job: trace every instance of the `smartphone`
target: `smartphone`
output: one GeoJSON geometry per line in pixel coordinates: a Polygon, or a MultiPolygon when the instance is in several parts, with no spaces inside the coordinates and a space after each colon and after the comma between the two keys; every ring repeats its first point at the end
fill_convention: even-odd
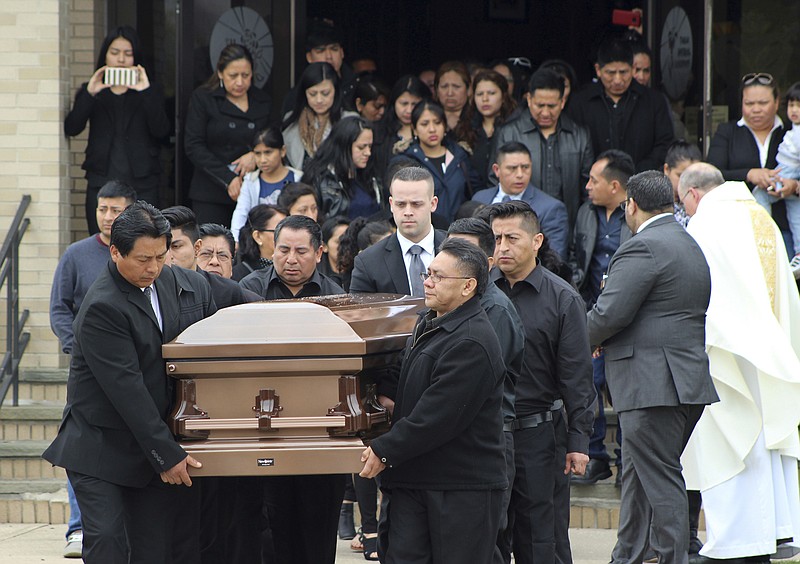
{"type": "Polygon", "coordinates": [[[612,24],[617,25],[631,27],[639,27],[641,24],[641,14],[635,11],[621,10],[616,9],[612,11],[612,24]]]}
{"type": "Polygon", "coordinates": [[[105,69],[103,83],[109,85],[134,86],[138,81],[138,69],[134,68],[129,68],[109,67],[105,69]]]}

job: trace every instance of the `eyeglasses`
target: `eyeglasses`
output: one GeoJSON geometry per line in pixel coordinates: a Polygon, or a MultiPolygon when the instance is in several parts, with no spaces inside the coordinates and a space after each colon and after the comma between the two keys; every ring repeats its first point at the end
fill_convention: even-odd
{"type": "Polygon", "coordinates": [[[232,260],[232,256],[228,253],[224,251],[215,251],[206,249],[198,252],[197,257],[199,259],[207,262],[211,260],[215,255],[220,263],[224,263],[228,262],[232,260]]]}
{"type": "Polygon", "coordinates": [[[506,60],[513,65],[522,66],[530,69],[532,68],[532,64],[529,58],[525,57],[510,57],[506,60]]]}
{"type": "Polygon", "coordinates": [[[685,200],[692,192],[696,187],[689,187],[683,195],[679,195],[679,202],[683,205],[685,206],[685,200]]]}
{"type": "Polygon", "coordinates": [[[626,209],[629,199],[627,199],[625,200],[619,204],[619,208],[623,211],[626,211],[626,209]]]}
{"type": "Polygon", "coordinates": [[[755,84],[765,85],[772,85],[774,81],[773,75],[766,73],[750,73],[742,76],[742,84],[745,86],[751,86],[755,84]]]}
{"type": "Polygon", "coordinates": [[[445,276],[437,274],[424,273],[420,273],[420,277],[423,282],[429,279],[435,284],[439,283],[445,279],[469,279],[474,277],[454,276],[445,276]]]}

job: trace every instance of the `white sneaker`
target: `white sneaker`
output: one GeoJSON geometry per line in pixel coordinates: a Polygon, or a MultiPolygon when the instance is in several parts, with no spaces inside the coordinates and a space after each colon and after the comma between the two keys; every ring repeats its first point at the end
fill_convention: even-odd
{"type": "Polygon", "coordinates": [[[67,543],[62,554],[64,558],[82,558],[82,531],[78,530],[70,534],[67,539],[67,543]]]}
{"type": "Polygon", "coordinates": [[[800,279],[800,252],[791,259],[790,263],[790,267],[792,270],[795,279],[800,279]]]}

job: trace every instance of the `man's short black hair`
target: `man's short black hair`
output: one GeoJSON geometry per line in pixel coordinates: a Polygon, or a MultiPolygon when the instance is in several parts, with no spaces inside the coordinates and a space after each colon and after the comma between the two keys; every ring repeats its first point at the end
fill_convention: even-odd
{"type": "Polygon", "coordinates": [[[276,248],[277,247],[280,235],[284,228],[295,230],[307,231],[310,237],[312,249],[316,251],[322,244],[322,234],[319,224],[306,216],[298,215],[288,216],[279,222],[275,229],[274,236],[276,248]]]}
{"type": "Polygon", "coordinates": [[[118,180],[108,180],[101,188],[98,193],[97,198],[120,198],[124,198],[127,205],[133,204],[137,199],[137,194],[134,188],[125,182],[118,180]]]}
{"type": "Polygon", "coordinates": [[[559,98],[563,98],[565,87],[565,82],[562,76],[550,68],[540,68],[529,78],[529,88],[528,92],[532,95],[538,90],[555,90],[559,92],[559,98]]]}
{"type": "Polygon", "coordinates": [[[497,154],[494,161],[499,165],[506,155],[515,154],[524,154],[531,158],[531,153],[527,146],[520,142],[516,141],[511,141],[504,144],[497,149],[497,154]]]}
{"type": "Polygon", "coordinates": [[[627,195],[629,199],[633,199],[641,210],[650,213],[669,211],[673,210],[674,197],[672,184],[668,177],[661,172],[655,171],[645,171],[631,177],[628,183],[627,195]]]}
{"type": "Polygon", "coordinates": [[[119,252],[123,257],[128,255],[132,250],[137,240],[143,237],[155,238],[166,237],[166,243],[165,250],[169,249],[172,238],[170,225],[159,210],[147,202],[139,200],[125,209],[113,222],[110,242],[119,252]]]}
{"type": "Polygon", "coordinates": [[[195,213],[189,207],[178,205],[166,208],[161,212],[168,222],[172,229],[180,229],[189,239],[193,245],[200,237],[198,226],[195,213]]]}
{"type": "Polygon", "coordinates": [[[598,47],[597,59],[597,63],[601,68],[607,64],[617,62],[626,63],[632,66],[634,53],[631,42],[612,37],[607,39],[598,47]]]}
{"type": "Polygon", "coordinates": [[[616,180],[624,188],[626,187],[629,179],[635,172],[635,165],[632,157],[623,151],[615,149],[610,149],[603,152],[597,157],[595,162],[606,160],[606,165],[602,173],[603,177],[609,182],[616,180]]]}
{"type": "Polygon", "coordinates": [[[450,255],[457,260],[457,265],[460,275],[475,278],[477,282],[476,291],[476,295],[479,297],[483,295],[486,289],[488,281],[488,257],[478,246],[458,238],[448,238],[440,246],[439,252],[450,255]]]}
{"type": "Polygon", "coordinates": [[[235,253],[235,241],[231,231],[225,226],[215,223],[205,223],[199,226],[199,239],[206,237],[222,237],[226,240],[232,257],[235,253]]]}
{"type": "Polygon", "coordinates": [[[488,207],[490,225],[496,219],[501,219],[518,217],[522,220],[521,225],[524,230],[531,235],[534,236],[541,232],[541,225],[538,216],[528,203],[518,200],[513,200],[508,202],[493,204],[488,207]]]}
{"type": "Polygon", "coordinates": [[[342,44],[342,36],[338,29],[330,22],[316,18],[309,21],[307,28],[306,51],[310,51],[314,48],[332,44],[342,44]]]}
{"type": "Polygon", "coordinates": [[[480,248],[488,256],[493,256],[495,247],[495,239],[494,234],[489,225],[485,220],[474,217],[470,217],[455,220],[450,226],[447,233],[448,237],[455,235],[468,235],[477,237],[480,248]]]}

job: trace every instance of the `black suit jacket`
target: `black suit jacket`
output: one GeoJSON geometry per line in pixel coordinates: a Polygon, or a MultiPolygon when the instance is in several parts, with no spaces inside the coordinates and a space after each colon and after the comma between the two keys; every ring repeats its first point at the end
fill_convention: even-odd
{"type": "MultiPolygon", "coordinates": [[[[392,235],[370,247],[356,256],[349,289],[353,293],[388,293],[410,295],[411,291],[402,251],[397,236],[392,235]]],[[[439,230],[434,230],[434,248],[436,253],[446,237],[446,232],[439,230]]]]}
{"type": "Polygon", "coordinates": [[[114,263],[110,262],[87,293],[75,321],[75,338],[68,382],[68,400],[58,435],[42,456],[55,465],[123,486],[144,487],[159,473],[168,470],[187,456],[175,441],[166,423],[172,400],[172,383],[166,374],[160,348],[191,324],[213,313],[215,308],[208,283],[197,273],[185,271],[191,284],[180,283],[170,268],[164,268],[155,283],[163,324],[163,333],[159,328],[153,309],[141,290],[127,282],[119,273],[114,263]]]}

